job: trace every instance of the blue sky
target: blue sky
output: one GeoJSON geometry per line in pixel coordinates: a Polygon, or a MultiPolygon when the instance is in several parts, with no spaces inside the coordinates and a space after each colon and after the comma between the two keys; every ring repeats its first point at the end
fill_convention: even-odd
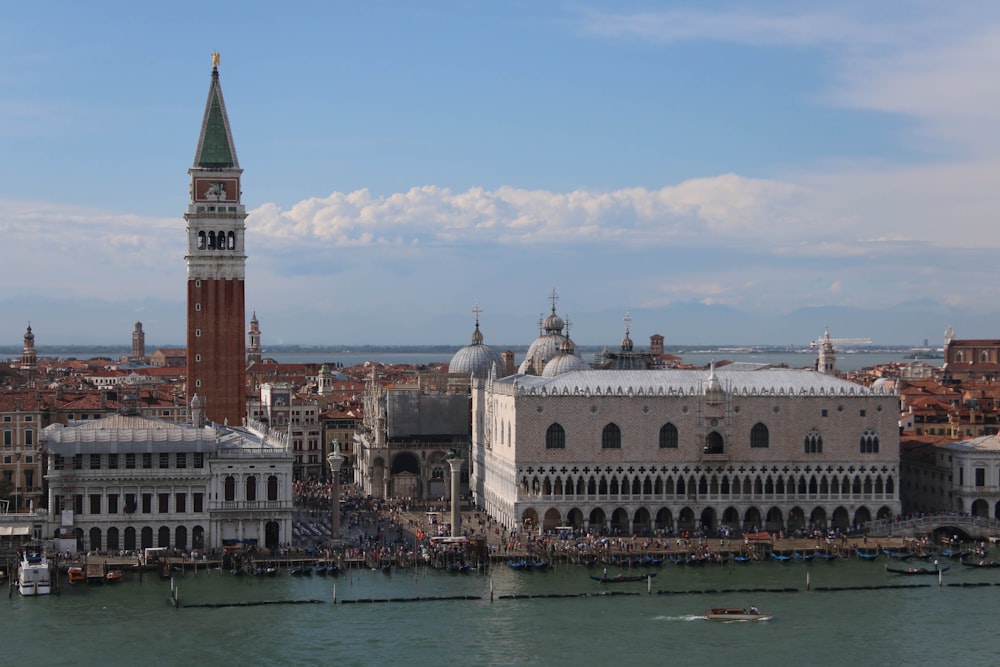
{"type": "Polygon", "coordinates": [[[215,50],[240,163],[248,216],[247,313],[256,310],[267,344],[465,344],[471,335],[477,301],[487,345],[530,344],[554,287],[574,339],[583,344],[618,344],[627,311],[637,345],[659,332],[670,343],[806,344],[829,327],[833,336],[870,336],[878,343],[938,343],[949,324],[961,338],[1000,338],[1000,285],[992,270],[1000,241],[993,222],[1000,208],[1000,77],[1000,4],[975,1],[883,2],[268,2],[170,3],[80,2],[4,3],[0,13],[0,345],[18,345],[29,320],[39,343],[129,343],[133,323],[141,319],[151,345],[184,343],[184,222],[188,182],[215,50]]]}

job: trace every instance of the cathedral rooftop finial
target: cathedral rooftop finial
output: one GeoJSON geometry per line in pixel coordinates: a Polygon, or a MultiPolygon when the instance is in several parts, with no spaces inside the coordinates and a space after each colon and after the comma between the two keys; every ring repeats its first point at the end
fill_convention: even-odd
{"type": "Polygon", "coordinates": [[[212,62],[213,68],[218,68],[220,61],[221,56],[219,52],[212,52],[212,62]]]}

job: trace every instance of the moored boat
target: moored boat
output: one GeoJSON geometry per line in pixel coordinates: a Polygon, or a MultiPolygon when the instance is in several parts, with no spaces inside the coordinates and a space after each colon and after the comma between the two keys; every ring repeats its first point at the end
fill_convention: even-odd
{"type": "Polygon", "coordinates": [[[72,584],[84,582],[86,578],[83,568],[78,566],[70,566],[67,571],[67,579],[72,584]]]}
{"type": "Polygon", "coordinates": [[[655,577],[657,573],[653,572],[647,572],[649,573],[638,575],[626,575],[622,574],[607,576],[609,575],[591,575],[590,578],[600,583],[620,583],[645,581],[651,577],[655,577]]]}
{"type": "Polygon", "coordinates": [[[979,560],[981,561],[968,561],[962,560],[961,563],[963,566],[977,568],[989,569],[996,568],[1000,568],[1000,561],[995,560],[991,561],[979,560]]]}
{"type": "Polygon", "coordinates": [[[115,583],[119,581],[123,578],[123,571],[120,569],[111,569],[106,573],[105,578],[108,583],[115,583]]]}
{"type": "Polygon", "coordinates": [[[714,608],[705,612],[705,617],[708,620],[721,621],[763,621],[770,620],[774,615],[770,612],[763,612],[752,606],[748,608],[714,608]]]}
{"type": "Polygon", "coordinates": [[[921,567],[913,567],[901,568],[886,566],[886,571],[894,574],[913,575],[934,575],[948,570],[949,566],[931,568],[921,567]]]}
{"type": "Polygon", "coordinates": [[[895,551],[887,548],[883,548],[882,551],[887,557],[897,560],[906,560],[914,556],[914,552],[910,551],[895,551]]]}
{"type": "Polygon", "coordinates": [[[51,582],[48,561],[41,552],[23,552],[18,569],[17,588],[22,596],[48,595],[51,591],[51,582]]]}

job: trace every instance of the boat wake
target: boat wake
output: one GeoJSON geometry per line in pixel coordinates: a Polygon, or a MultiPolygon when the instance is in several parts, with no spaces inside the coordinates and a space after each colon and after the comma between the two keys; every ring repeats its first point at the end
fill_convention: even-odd
{"type": "Polygon", "coordinates": [[[696,621],[705,620],[704,615],[680,615],[678,616],[657,616],[652,620],[661,621],[696,621]]]}

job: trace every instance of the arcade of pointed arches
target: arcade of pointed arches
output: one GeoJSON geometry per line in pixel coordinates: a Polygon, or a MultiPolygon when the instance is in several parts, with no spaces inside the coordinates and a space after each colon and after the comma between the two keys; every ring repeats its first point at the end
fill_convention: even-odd
{"type": "Polygon", "coordinates": [[[561,525],[631,533],[648,533],[654,530],[714,530],[721,526],[736,530],[750,529],[783,530],[840,528],[894,515],[896,472],[887,466],[795,466],[703,469],[699,466],[671,467],[662,466],[526,469],[518,477],[518,504],[530,503],[528,508],[521,511],[520,522],[547,529],[561,525]],[[698,514],[688,505],[709,506],[698,514]],[[870,506],[878,508],[873,517],[870,506]],[[806,514],[805,505],[814,505],[806,514]],[[843,505],[855,508],[851,513],[843,505]],[[538,507],[545,507],[540,517],[538,507]]]}

